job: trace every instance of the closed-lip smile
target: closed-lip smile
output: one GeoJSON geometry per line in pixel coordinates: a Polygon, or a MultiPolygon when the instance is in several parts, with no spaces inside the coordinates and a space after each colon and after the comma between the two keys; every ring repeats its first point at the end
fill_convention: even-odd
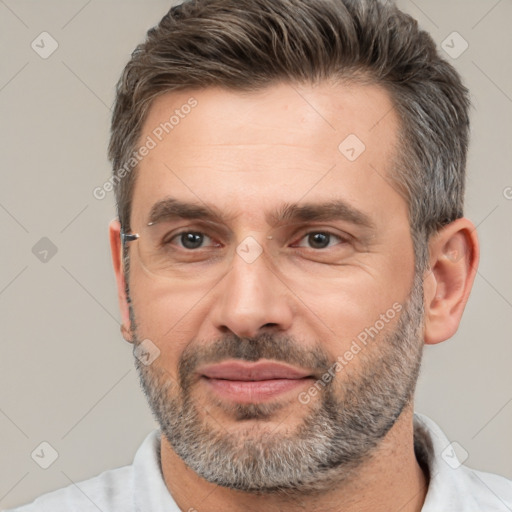
{"type": "Polygon", "coordinates": [[[255,362],[229,360],[216,364],[204,366],[198,369],[198,372],[209,387],[218,395],[242,403],[252,403],[265,401],[273,398],[283,393],[297,388],[313,377],[310,371],[298,368],[282,363],[267,360],[255,362]]]}

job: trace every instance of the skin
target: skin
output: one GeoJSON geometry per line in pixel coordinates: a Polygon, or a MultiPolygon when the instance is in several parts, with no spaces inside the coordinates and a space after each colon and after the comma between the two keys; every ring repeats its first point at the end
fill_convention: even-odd
{"type": "MultiPolygon", "coordinates": [[[[148,338],[158,346],[161,355],[152,363],[176,382],[178,378],[178,359],[186,348],[207,343],[227,333],[250,337],[265,331],[292,335],[306,348],[319,341],[333,359],[348,350],[353,339],[395,303],[404,304],[414,279],[414,257],[406,201],[388,181],[399,123],[387,93],[381,87],[322,83],[316,87],[279,84],[257,93],[243,94],[216,88],[165,94],[154,101],[144,125],[141,142],[193,96],[199,103],[138,165],[131,221],[132,232],[143,232],[152,204],[168,196],[199,204],[208,203],[234,216],[225,225],[232,250],[250,235],[270,254],[275,255],[284,266],[279,268],[262,257],[249,264],[241,258],[226,259],[226,273],[209,271],[192,285],[184,277],[171,282],[146,272],[137,250],[130,249],[130,291],[140,339],[148,338]],[[303,240],[298,248],[291,228],[279,237],[265,219],[265,213],[287,202],[317,202],[341,198],[367,215],[376,226],[371,232],[342,220],[303,223],[300,233],[317,230],[353,236],[355,243],[322,250],[337,254],[339,264],[318,260],[318,253],[303,240]],[[337,147],[351,133],[363,141],[367,149],[351,163],[337,147]]],[[[312,511],[420,511],[429,481],[416,460],[413,448],[413,402],[402,413],[371,458],[358,471],[357,476],[330,487],[319,496],[303,496],[299,502],[276,495],[255,495],[213,485],[188,468],[162,435],[161,447],[162,469],[166,485],[182,511],[287,511],[302,509],[312,511]]],[[[430,241],[430,270],[424,274],[424,343],[434,344],[447,339],[456,332],[475,277],[479,254],[475,225],[464,217],[443,228],[430,241]]],[[[226,407],[219,406],[210,389],[198,380],[193,391],[194,399],[204,412],[204,421],[237,436],[246,431],[226,407]]],[[[264,422],[253,422],[252,427],[281,433],[294,430],[311,410],[296,399],[296,393],[274,399],[285,404],[264,422]]],[[[121,259],[120,224],[114,220],[110,226],[110,236],[125,338],[130,341],[131,326],[121,259]]],[[[350,371],[336,375],[340,387],[346,377],[361,371],[360,358],[356,357],[349,364],[350,371]]],[[[394,318],[379,335],[383,336],[397,324],[394,318]]],[[[181,221],[176,228],[191,226],[193,221],[181,221]]]]}

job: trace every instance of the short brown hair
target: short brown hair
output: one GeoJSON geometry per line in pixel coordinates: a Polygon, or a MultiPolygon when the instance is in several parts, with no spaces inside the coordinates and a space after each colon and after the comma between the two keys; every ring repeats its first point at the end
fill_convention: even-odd
{"type": "Polygon", "coordinates": [[[136,47],[119,80],[112,120],[109,157],[113,164],[118,215],[124,229],[129,231],[132,195],[136,176],[135,170],[123,176],[119,174],[136,148],[147,113],[154,98],[165,92],[219,86],[236,90],[255,91],[279,82],[311,84],[332,78],[380,85],[388,91],[401,121],[396,168],[391,179],[408,200],[410,225],[414,243],[417,270],[424,270],[428,263],[428,238],[441,227],[463,215],[466,158],[469,134],[469,95],[454,67],[441,58],[430,35],[418,28],[418,22],[391,3],[377,0],[189,0],[171,8],[158,25],[148,30],[146,41],[136,47]]]}

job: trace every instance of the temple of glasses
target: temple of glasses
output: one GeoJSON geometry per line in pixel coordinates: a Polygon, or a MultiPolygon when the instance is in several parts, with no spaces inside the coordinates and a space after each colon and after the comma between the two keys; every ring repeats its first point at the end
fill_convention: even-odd
{"type": "Polygon", "coordinates": [[[126,233],[123,231],[121,231],[121,240],[123,248],[126,244],[126,243],[137,240],[139,238],[139,234],[133,233],[126,233]]]}

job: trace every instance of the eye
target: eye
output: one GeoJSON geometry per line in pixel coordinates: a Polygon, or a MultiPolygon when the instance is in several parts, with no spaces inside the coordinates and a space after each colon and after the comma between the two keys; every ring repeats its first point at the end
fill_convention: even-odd
{"type": "MultiPolygon", "coordinates": [[[[177,233],[164,242],[164,246],[177,245],[181,248],[190,251],[212,247],[218,247],[222,244],[217,243],[209,236],[205,232],[189,230],[177,233]]],[[[300,239],[298,243],[291,245],[294,247],[301,247],[310,248],[316,250],[320,250],[335,246],[344,244],[348,242],[348,236],[344,237],[327,231],[312,231],[304,234],[300,239]]]]}
{"type": "MultiPolygon", "coordinates": [[[[310,244],[309,248],[318,249],[324,249],[338,244],[331,244],[332,240],[336,240],[340,243],[347,243],[348,239],[332,233],[325,231],[313,231],[305,234],[300,240],[304,240],[308,244],[310,244]]],[[[308,247],[300,243],[294,246],[304,247],[308,247]]]]}
{"type": "MultiPolygon", "coordinates": [[[[178,240],[181,245],[178,246],[188,250],[194,250],[202,248],[205,241],[214,241],[209,236],[202,232],[196,231],[183,231],[176,234],[170,239],[165,244],[171,244],[174,240],[178,240]]],[[[217,247],[220,244],[216,244],[217,247]]]]}

